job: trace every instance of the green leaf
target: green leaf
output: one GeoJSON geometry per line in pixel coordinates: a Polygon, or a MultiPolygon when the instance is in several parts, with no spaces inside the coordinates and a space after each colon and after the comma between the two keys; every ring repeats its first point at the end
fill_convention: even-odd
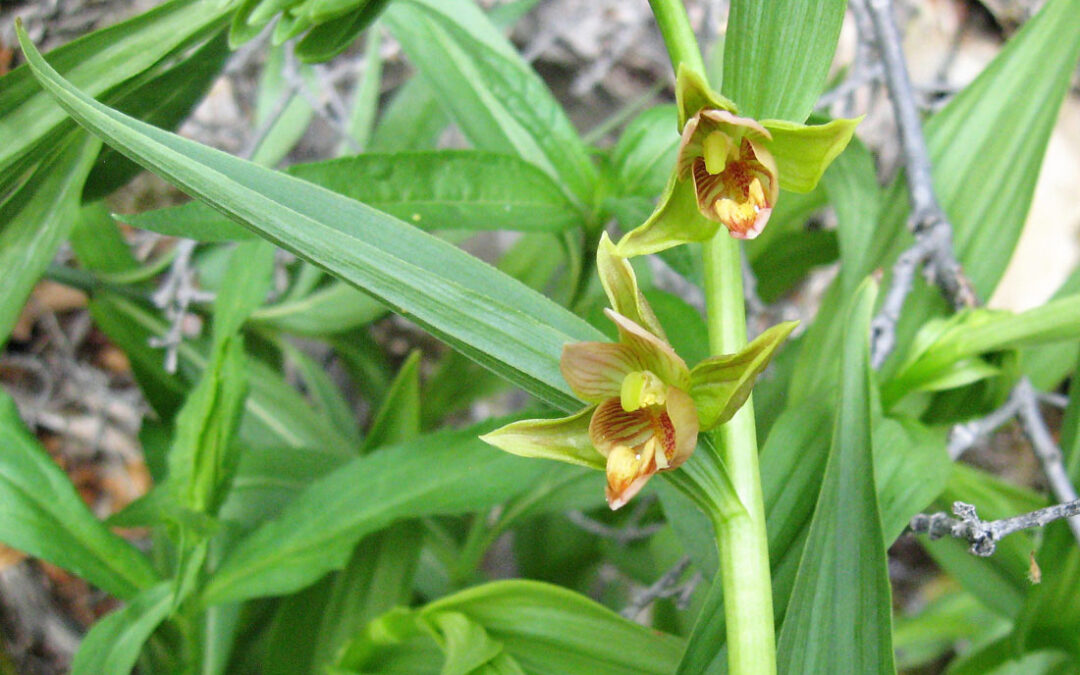
{"type": "MultiPolygon", "coordinates": [[[[382,43],[382,30],[377,26],[367,36],[365,44],[364,59],[365,67],[363,76],[354,93],[347,124],[349,136],[361,151],[365,150],[370,142],[379,108],[382,80],[382,72],[383,64],[381,51],[382,43]]],[[[340,152],[349,147],[349,143],[343,142],[340,152]]]]}
{"type": "Polygon", "coordinates": [[[0,485],[0,540],[12,547],[66,569],[117,597],[129,598],[156,582],[157,578],[148,560],[128,542],[109,531],[88,509],[65,474],[44,451],[23,425],[13,402],[7,394],[0,391],[0,485]]]}
{"type": "Polygon", "coordinates": [[[359,538],[400,518],[471,511],[504,501],[529,485],[532,476],[544,467],[496,451],[475,437],[481,429],[471,429],[430,435],[355,459],[314,482],[289,503],[281,515],[256,529],[231,551],[206,587],[204,601],[209,604],[287,593],[310,584],[330,570],[342,567],[359,538]]]}
{"type": "Polygon", "coordinates": [[[166,619],[172,609],[174,597],[174,586],[172,582],[165,582],[145,590],[137,596],[124,608],[114,612],[95,624],[83,641],[72,663],[72,675],[131,675],[143,645],[160,623],[166,619]]]}
{"type": "Polygon", "coordinates": [[[895,673],[891,640],[891,592],[888,579],[886,554],[874,480],[874,466],[871,439],[869,329],[877,288],[868,280],[859,289],[848,307],[848,335],[844,348],[840,399],[828,465],[779,641],[777,658],[780,669],[787,673],[895,673]]]}
{"type": "Polygon", "coordinates": [[[476,151],[445,150],[435,152],[368,154],[291,167],[288,173],[369,205],[424,229],[505,230],[557,232],[582,224],[582,214],[563,194],[558,185],[536,167],[514,156],[476,151]]]}
{"type": "Polygon", "coordinates": [[[310,30],[296,46],[296,55],[303,63],[319,63],[327,61],[344,52],[360,34],[372,24],[387,5],[390,0],[366,0],[358,3],[353,0],[348,4],[355,5],[355,9],[345,15],[320,18],[316,12],[312,18],[320,24],[310,30]]]}
{"type": "Polygon", "coordinates": [[[661,105],[646,110],[629,123],[622,132],[611,154],[611,161],[617,177],[617,192],[626,195],[636,195],[652,198],[661,192],[675,163],[680,139],[677,127],[677,112],[673,105],[661,105]]]}
{"type": "Polygon", "coordinates": [[[424,630],[434,629],[447,644],[453,641],[459,659],[469,652],[482,661],[492,659],[500,646],[527,673],[587,673],[594,675],[667,674],[673,671],[682,649],[681,640],[629,621],[583,596],[563,588],[533,581],[516,580],[489,583],[443,598],[412,612],[401,610],[384,617],[358,636],[344,651],[338,667],[367,672],[375,665],[386,666],[379,651],[391,648],[424,630]],[[445,618],[448,614],[457,616],[448,622],[445,618]]]}
{"type": "MultiPolygon", "coordinates": [[[[93,96],[118,93],[117,87],[135,78],[167,56],[186,46],[203,39],[221,26],[230,8],[210,8],[201,0],[174,0],[117,25],[97,31],[49,53],[48,62],[77,87],[88,91],[93,96]]],[[[0,88],[5,94],[0,100],[0,138],[6,139],[0,150],[0,196],[5,195],[30,163],[35,163],[47,150],[48,144],[55,143],[72,128],[70,120],[49,94],[40,88],[28,68],[23,66],[0,78],[0,88]]]]}
{"type": "Polygon", "coordinates": [[[829,167],[822,178],[822,184],[830,202],[836,210],[837,224],[837,235],[842,261],[840,272],[842,293],[850,294],[862,279],[872,271],[868,258],[883,199],[883,192],[878,183],[874,158],[864,145],[857,138],[853,138],[846,148],[829,167]]]}
{"type": "MultiPolygon", "coordinates": [[[[286,47],[280,46],[269,50],[259,81],[255,104],[254,125],[261,137],[259,141],[250,154],[251,161],[262,166],[274,167],[283,160],[304,136],[315,114],[309,99],[296,90],[295,80],[286,77],[286,47]]],[[[313,90],[318,90],[318,80],[310,66],[302,65],[296,67],[296,76],[313,90]]]]}
{"type": "Polygon", "coordinates": [[[422,529],[415,521],[404,521],[363,539],[352,553],[344,569],[325,578],[313,586],[281,600],[265,639],[267,648],[260,660],[261,671],[267,675],[290,675],[296,673],[320,673],[335,660],[341,647],[368,623],[396,606],[409,604],[413,577],[423,542],[422,529]]]}
{"type": "Polygon", "coordinates": [[[516,50],[475,4],[467,0],[397,0],[386,12],[385,21],[421,74],[473,145],[478,149],[513,154],[539,167],[566,187],[580,203],[591,204],[596,174],[583,143],[560,106],[537,75],[524,62],[516,50]]]}
{"type": "Polygon", "coordinates": [[[421,352],[415,349],[406,359],[388,390],[383,403],[375,417],[361,452],[366,452],[384,445],[391,445],[404,442],[419,435],[421,408],[419,370],[421,352]]]}
{"type": "Polygon", "coordinates": [[[0,205],[0,289],[0,347],[6,342],[32,290],[77,219],[83,186],[101,146],[98,140],[80,133],[71,135],[69,140],[34,172],[20,190],[0,205]]]}
{"type": "MultiPolygon", "coordinates": [[[[1070,372],[1074,370],[1076,364],[1077,342],[1062,342],[1023,350],[1021,356],[1023,373],[1029,378],[1037,390],[1048,391],[1056,389],[1070,372]]],[[[1052,300],[1080,293],[1080,267],[1077,267],[1054,293],[1052,300]]]]}
{"type": "Polygon", "coordinates": [[[242,338],[238,334],[249,313],[262,302],[270,288],[274,259],[274,248],[265,242],[257,241],[241,245],[233,252],[223,285],[215,301],[213,345],[209,364],[177,415],[175,436],[168,457],[169,475],[167,484],[175,493],[184,507],[196,512],[214,514],[222,503],[237,469],[240,457],[234,438],[243,410],[249,387],[249,376],[242,338]]]}
{"type": "Polygon", "coordinates": [[[874,426],[872,434],[874,454],[874,467],[879,507],[881,515],[884,543],[888,546],[899,537],[914,515],[927,508],[944,490],[952,470],[952,463],[946,450],[945,429],[927,427],[914,420],[902,418],[881,418],[874,426]]]}
{"type": "Polygon", "coordinates": [[[372,133],[370,144],[366,149],[375,152],[391,152],[433,150],[440,134],[451,121],[436,95],[422,78],[415,76],[398,89],[386,107],[372,133]]]}
{"type": "Polygon", "coordinates": [[[736,102],[741,114],[760,119],[773,118],[802,122],[807,118],[824,86],[836,47],[846,7],[842,0],[771,0],[765,3],[754,0],[732,0],[724,46],[723,93],[736,102]]]}
{"type": "Polygon", "coordinates": [[[564,343],[600,339],[601,335],[582,320],[542,296],[457,249],[363,205],[291,177],[280,175],[121,116],[70,88],[41,59],[23,35],[22,43],[38,76],[76,118],[126,153],[279,245],[319,265],[363,289],[414,320],[451,345],[535,395],[565,409],[577,405],[558,369],[558,356],[564,343]]]}
{"type": "Polygon", "coordinates": [[[253,313],[251,317],[252,322],[266,325],[285,332],[301,335],[321,336],[341,333],[370,323],[386,314],[387,308],[369,295],[343,282],[335,280],[307,295],[264,307],[253,313]]]}
{"type": "Polygon", "coordinates": [[[936,387],[943,388],[952,380],[959,382],[970,381],[993,373],[970,363],[961,374],[954,371],[973,357],[988,353],[1062,341],[1075,341],[1080,332],[1080,295],[1058,299],[1019,314],[997,310],[977,309],[959,313],[945,322],[929,325],[926,334],[917,335],[909,355],[897,374],[882,386],[882,399],[887,408],[908,392],[936,387]]]}
{"type": "Polygon", "coordinates": [[[240,226],[198,201],[194,201],[177,206],[162,208],[135,214],[118,214],[114,216],[118,221],[132,226],[165,235],[192,239],[208,243],[252,240],[258,237],[250,231],[240,226]]]}
{"type": "Polygon", "coordinates": [[[691,373],[692,383],[690,392],[698,411],[702,429],[707,430],[730,419],[746,401],[758,376],[768,365],[774,353],[799,323],[785,322],[769,328],[736,354],[711,357],[695,366],[691,373]]]}
{"type": "MultiPolygon", "coordinates": [[[[143,121],[164,129],[174,129],[189,115],[194,107],[201,101],[220,72],[229,53],[224,32],[208,41],[195,52],[175,64],[171,64],[143,84],[126,93],[116,101],[116,108],[143,121]]],[[[131,180],[142,169],[107,146],[98,157],[83,193],[83,202],[90,202],[105,197],[131,180]]]]}
{"type": "Polygon", "coordinates": [[[763,120],[762,125],[772,134],[772,140],[766,146],[776,162],[781,188],[798,193],[804,193],[812,191],[832,161],[841,154],[853,136],[855,128],[862,118],[856,119],[836,119],[824,124],[805,125],[779,120],[763,120]]]}

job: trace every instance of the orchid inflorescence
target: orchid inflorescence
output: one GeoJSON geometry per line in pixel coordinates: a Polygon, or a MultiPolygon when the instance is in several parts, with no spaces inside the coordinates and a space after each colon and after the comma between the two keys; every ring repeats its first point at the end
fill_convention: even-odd
{"type": "Polygon", "coordinates": [[[482,437],[486,442],[516,455],[555,459],[606,471],[606,499],[613,510],[625,505],[658,472],[674,470],[688,460],[697,445],[699,432],[710,430],[729,420],[746,401],[756,380],[796,324],[792,322],[775,325],[737,353],[709,357],[691,369],[670,345],[662,326],[640,290],[629,257],[663,250],[679,244],[710,239],[722,224],[733,237],[747,239],[757,236],[767,223],[781,188],[805,192],[813,188],[828,165],[850,140],[857,120],[837,120],[818,126],[740,117],[733,103],[713,92],[695,72],[680,68],[676,88],[682,137],[673,173],[655,211],[644,224],[625,235],[617,246],[603,233],[596,256],[599,277],[611,306],[604,312],[617,328],[619,341],[571,343],[564,346],[559,367],[569,387],[588,406],[567,418],[525,420],[509,424],[482,437]]]}

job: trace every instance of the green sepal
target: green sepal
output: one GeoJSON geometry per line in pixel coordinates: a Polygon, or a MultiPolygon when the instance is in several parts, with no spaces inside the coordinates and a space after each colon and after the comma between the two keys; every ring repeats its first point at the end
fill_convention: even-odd
{"type": "Polygon", "coordinates": [[[698,208],[694,185],[691,180],[681,180],[673,173],[657,207],[645,223],[625,235],[616,246],[617,256],[628,257],[656,253],[684,243],[706,241],[712,238],[722,226],[720,222],[707,219],[698,208]]]}
{"type": "Polygon", "coordinates": [[[608,297],[611,307],[618,313],[630,319],[666,341],[667,337],[654,313],[639,289],[634,271],[628,260],[618,254],[616,246],[604,231],[598,246],[596,261],[601,283],[608,297]]]}
{"type": "Polygon", "coordinates": [[[594,447],[589,436],[589,426],[595,406],[590,406],[567,418],[525,420],[512,423],[481,436],[481,440],[502,450],[522,457],[551,459],[601,470],[605,469],[605,459],[594,447]]]}
{"type": "Polygon", "coordinates": [[[678,68],[676,80],[676,97],[678,113],[678,128],[681,133],[688,119],[698,112],[703,109],[716,109],[725,110],[737,115],[737,107],[735,103],[711,89],[702,75],[695,70],[680,63],[678,68]]]}
{"type": "Polygon", "coordinates": [[[799,323],[794,321],[775,325],[764,332],[738,353],[713,357],[699,363],[691,372],[692,383],[690,393],[697,408],[701,430],[708,430],[729,420],[747,400],[757,377],[767,366],[778,348],[799,323]]]}
{"type": "Polygon", "coordinates": [[[852,119],[836,119],[821,125],[807,125],[781,120],[764,120],[760,122],[772,136],[772,140],[766,144],[776,163],[781,188],[792,192],[805,193],[813,190],[829,165],[844,149],[850,141],[856,127],[864,117],[852,119]]]}

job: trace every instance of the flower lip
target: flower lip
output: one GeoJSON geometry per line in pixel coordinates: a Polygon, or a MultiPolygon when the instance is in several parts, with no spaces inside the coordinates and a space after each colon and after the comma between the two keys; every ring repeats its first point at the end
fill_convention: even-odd
{"type": "Polygon", "coordinates": [[[676,169],[681,179],[692,179],[699,210],[706,218],[723,223],[735,238],[749,239],[758,235],[767,223],[779,192],[776,162],[765,145],[772,139],[770,132],[755,120],[736,116],[728,111],[707,109],[700,111],[688,120],[684,129],[676,169]]]}

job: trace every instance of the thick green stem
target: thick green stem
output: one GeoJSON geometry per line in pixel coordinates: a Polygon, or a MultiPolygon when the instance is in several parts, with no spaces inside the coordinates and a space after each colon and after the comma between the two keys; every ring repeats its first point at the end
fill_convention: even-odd
{"type": "MultiPolygon", "coordinates": [[[[713,518],[717,534],[727,627],[729,672],[733,675],[771,675],[776,672],[772,593],[764,508],[759,471],[754,410],[752,397],[730,421],[713,432],[714,442],[744,510],[735,516],[713,518]]],[[[704,246],[705,286],[710,344],[712,354],[734,353],[746,344],[746,329],[739,246],[723,229],[704,246]]]]}
{"type": "MultiPolygon", "coordinates": [[[[776,671],[775,642],[770,571],[764,509],[759,472],[753,403],[751,398],[732,419],[712,433],[718,460],[725,468],[742,508],[718,510],[711,514],[716,528],[727,630],[728,662],[730,675],[773,675],[776,671]]],[[[720,232],[704,245],[705,289],[708,315],[707,321],[711,351],[714,355],[734,353],[746,344],[746,324],[739,245],[722,227],[720,232]]],[[[705,75],[703,61],[681,0],[649,0],[676,71],[681,63],[705,75]]],[[[730,495],[718,495],[718,499],[731,499],[730,495]]]]}

